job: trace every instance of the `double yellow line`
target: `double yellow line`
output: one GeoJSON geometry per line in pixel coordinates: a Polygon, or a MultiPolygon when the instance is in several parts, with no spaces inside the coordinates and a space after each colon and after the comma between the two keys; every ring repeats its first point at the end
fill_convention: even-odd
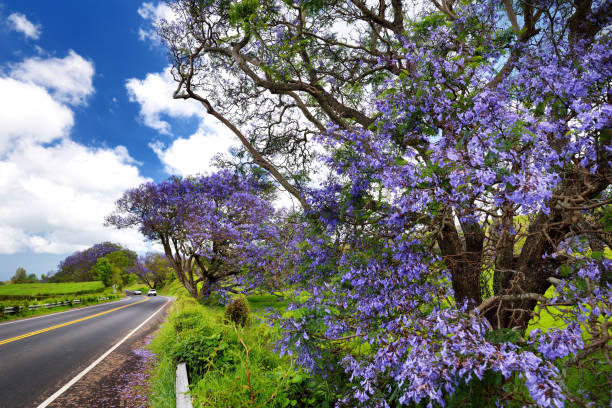
{"type": "Polygon", "coordinates": [[[137,302],[132,303],[95,314],[71,321],[60,324],[35,331],[34,331],[17,336],[8,339],[0,340],[0,346],[11,342],[30,337],[53,330],[70,325],[107,314],[112,312],[138,304],[144,302],[148,300],[148,298],[144,298],[144,299],[137,302]]]}

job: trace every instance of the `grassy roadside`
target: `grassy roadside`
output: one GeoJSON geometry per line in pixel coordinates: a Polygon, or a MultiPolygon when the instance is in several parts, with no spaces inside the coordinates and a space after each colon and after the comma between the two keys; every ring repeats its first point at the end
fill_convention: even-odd
{"type": "Polygon", "coordinates": [[[279,334],[261,318],[267,308],[272,306],[278,310],[286,307],[285,302],[280,302],[273,296],[253,296],[248,298],[252,311],[248,324],[244,327],[228,322],[224,316],[224,308],[220,306],[203,306],[188,296],[180,284],[176,283],[162,290],[160,294],[177,297],[166,321],[162,326],[149,347],[157,355],[157,363],[152,373],[149,394],[149,405],[155,408],[169,408],[175,406],[175,372],[177,363],[183,361],[187,363],[192,398],[195,406],[224,408],[249,406],[258,407],[315,407],[325,406],[313,396],[308,386],[309,377],[296,368],[291,358],[278,356],[273,350],[273,344],[279,334]]]}

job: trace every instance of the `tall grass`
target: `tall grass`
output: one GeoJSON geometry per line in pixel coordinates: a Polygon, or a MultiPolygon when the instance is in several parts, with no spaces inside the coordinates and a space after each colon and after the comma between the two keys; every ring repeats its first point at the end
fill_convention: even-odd
{"type": "MultiPolygon", "coordinates": [[[[223,408],[234,407],[302,407],[323,406],[311,394],[308,388],[309,377],[297,369],[289,357],[281,357],[273,351],[273,344],[280,333],[252,315],[249,324],[242,328],[224,319],[224,308],[219,306],[203,306],[177,289],[175,293],[178,297],[171,310],[168,319],[150,345],[152,350],[158,357],[158,362],[152,376],[149,401],[152,407],[171,407],[175,403],[174,378],[177,363],[186,361],[194,406],[223,408]]],[[[264,304],[276,305],[280,303],[276,299],[256,298],[257,309],[264,309],[264,304]]]]}

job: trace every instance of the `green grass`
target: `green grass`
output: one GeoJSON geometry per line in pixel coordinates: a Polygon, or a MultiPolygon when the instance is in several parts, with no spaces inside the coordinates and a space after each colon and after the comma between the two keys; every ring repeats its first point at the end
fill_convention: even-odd
{"type": "Polygon", "coordinates": [[[188,296],[188,294],[186,290],[182,284],[177,280],[173,280],[170,284],[166,285],[163,289],[158,290],[158,294],[166,296],[177,296],[180,294],[184,294],[182,295],[188,296]]]}
{"type": "Polygon", "coordinates": [[[287,308],[290,302],[286,299],[288,297],[280,298],[278,296],[267,294],[254,294],[247,297],[251,310],[255,313],[262,316],[266,314],[268,310],[272,309],[277,312],[284,312],[287,308]]]}
{"type": "Polygon", "coordinates": [[[89,282],[78,282],[56,283],[38,283],[16,284],[0,285],[0,295],[25,295],[29,296],[44,295],[69,294],[86,291],[104,290],[104,287],[101,281],[91,281],[89,282]]]}
{"type": "Polygon", "coordinates": [[[92,305],[95,304],[105,303],[118,300],[123,296],[120,294],[114,294],[104,293],[102,294],[95,294],[76,296],[67,296],[59,298],[45,299],[44,301],[30,302],[32,301],[12,302],[0,301],[0,310],[2,310],[6,307],[13,306],[32,304],[57,303],[57,302],[76,299],[80,299],[81,303],[74,305],[61,306],[48,309],[44,308],[32,310],[25,308],[20,313],[8,314],[0,313],[0,321],[16,320],[35,316],[51,314],[92,305]],[[98,298],[102,296],[105,297],[109,297],[109,299],[99,301],[98,298]]]}
{"type": "Polygon", "coordinates": [[[248,298],[253,313],[249,324],[244,327],[236,326],[224,320],[224,308],[220,306],[203,306],[188,296],[179,282],[163,289],[159,293],[177,296],[168,318],[150,345],[151,349],[157,356],[157,365],[154,369],[150,380],[149,401],[151,407],[171,408],[175,405],[174,380],[176,364],[182,361],[187,362],[191,392],[195,407],[228,407],[259,406],[263,407],[322,406],[305,390],[309,377],[297,369],[289,357],[281,357],[273,351],[273,345],[279,335],[277,329],[270,327],[258,317],[265,315],[267,307],[278,307],[284,310],[287,302],[277,300],[276,296],[254,295],[248,298]]]}
{"type": "Polygon", "coordinates": [[[150,288],[145,284],[141,283],[134,283],[123,288],[123,290],[127,290],[132,291],[139,290],[144,294],[146,294],[150,288]]]}

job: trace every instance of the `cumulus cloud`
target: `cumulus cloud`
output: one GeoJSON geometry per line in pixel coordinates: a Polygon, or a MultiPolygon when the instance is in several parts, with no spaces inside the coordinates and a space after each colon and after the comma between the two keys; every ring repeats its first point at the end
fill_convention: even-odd
{"type": "Polygon", "coordinates": [[[227,153],[230,147],[239,145],[236,137],[224,126],[211,116],[207,115],[203,107],[195,100],[175,100],[172,96],[176,86],[171,74],[171,67],[167,66],[161,73],[148,73],[144,79],[131,78],[126,83],[126,87],[130,101],[138,103],[140,107],[140,116],[144,124],[156,130],[161,134],[172,135],[169,119],[178,119],[197,118],[200,123],[199,129],[193,134],[187,137],[179,137],[167,145],[159,140],[150,144],[169,174],[191,175],[212,170],[211,161],[213,157],[220,153],[227,153]]]}
{"type": "Polygon", "coordinates": [[[156,5],[150,2],[144,2],[138,10],[138,13],[145,21],[146,26],[138,28],[139,38],[142,42],[148,40],[158,44],[160,41],[156,33],[157,23],[163,20],[172,21],[177,18],[171,8],[166,3],[162,2],[157,3],[156,5]]]}
{"type": "Polygon", "coordinates": [[[20,13],[13,13],[8,16],[8,21],[11,29],[15,31],[23,33],[26,36],[24,37],[36,40],[40,37],[42,29],[39,24],[35,24],[29,21],[26,16],[20,13]]]}
{"type": "Polygon", "coordinates": [[[74,122],[73,113],[69,108],[54,99],[43,87],[33,84],[24,82],[8,77],[0,77],[0,120],[0,156],[16,144],[47,143],[67,135],[74,122]]]}
{"type": "Polygon", "coordinates": [[[63,58],[30,58],[13,66],[10,76],[21,81],[41,86],[52,91],[53,96],[58,101],[75,105],[84,104],[87,98],[94,93],[93,78],[95,70],[92,62],[85,59],[70,49],[67,56],[63,58]]]}
{"type": "Polygon", "coordinates": [[[237,147],[238,143],[226,132],[219,132],[209,128],[202,128],[188,138],[179,138],[175,140],[168,146],[160,142],[151,143],[150,146],[154,151],[164,165],[166,172],[170,174],[176,174],[184,176],[210,172],[214,169],[211,163],[212,159],[219,153],[225,153],[232,147],[237,147]]]}
{"type": "Polygon", "coordinates": [[[173,99],[173,93],[176,88],[176,84],[173,79],[171,73],[171,67],[169,66],[160,73],[150,73],[146,75],[144,79],[131,78],[127,80],[126,84],[129,100],[140,104],[140,116],[146,125],[164,134],[171,134],[171,129],[170,124],[162,118],[165,116],[176,118],[187,118],[195,116],[200,116],[204,114],[202,106],[194,100],[177,100],[173,99]]]}
{"type": "Polygon", "coordinates": [[[0,253],[11,253],[28,250],[38,253],[64,253],[83,248],[100,241],[109,240],[123,243],[134,249],[143,249],[143,238],[134,231],[116,231],[103,226],[103,218],[112,211],[116,199],[126,190],[146,181],[139,173],[138,168],[126,159],[124,149],[92,149],[64,138],[61,142],[49,147],[34,143],[21,146],[13,150],[0,161],[0,230],[7,233],[0,233],[0,253]]]}
{"type": "Polygon", "coordinates": [[[94,73],[93,65],[72,51],[66,58],[36,59],[26,60],[12,67],[8,74],[0,77],[0,175],[0,255],[22,252],[47,253],[65,253],[88,247],[97,242],[109,240],[121,243],[137,250],[146,250],[143,237],[135,231],[117,231],[103,226],[103,217],[112,211],[116,199],[127,189],[148,180],[139,174],[138,166],[125,147],[107,148],[91,148],[72,141],[69,136],[75,120],[70,104],[84,104],[87,97],[94,92],[92,81],[94,73]],[[56,74],[57,82],[50,80],[56,74]]]}

